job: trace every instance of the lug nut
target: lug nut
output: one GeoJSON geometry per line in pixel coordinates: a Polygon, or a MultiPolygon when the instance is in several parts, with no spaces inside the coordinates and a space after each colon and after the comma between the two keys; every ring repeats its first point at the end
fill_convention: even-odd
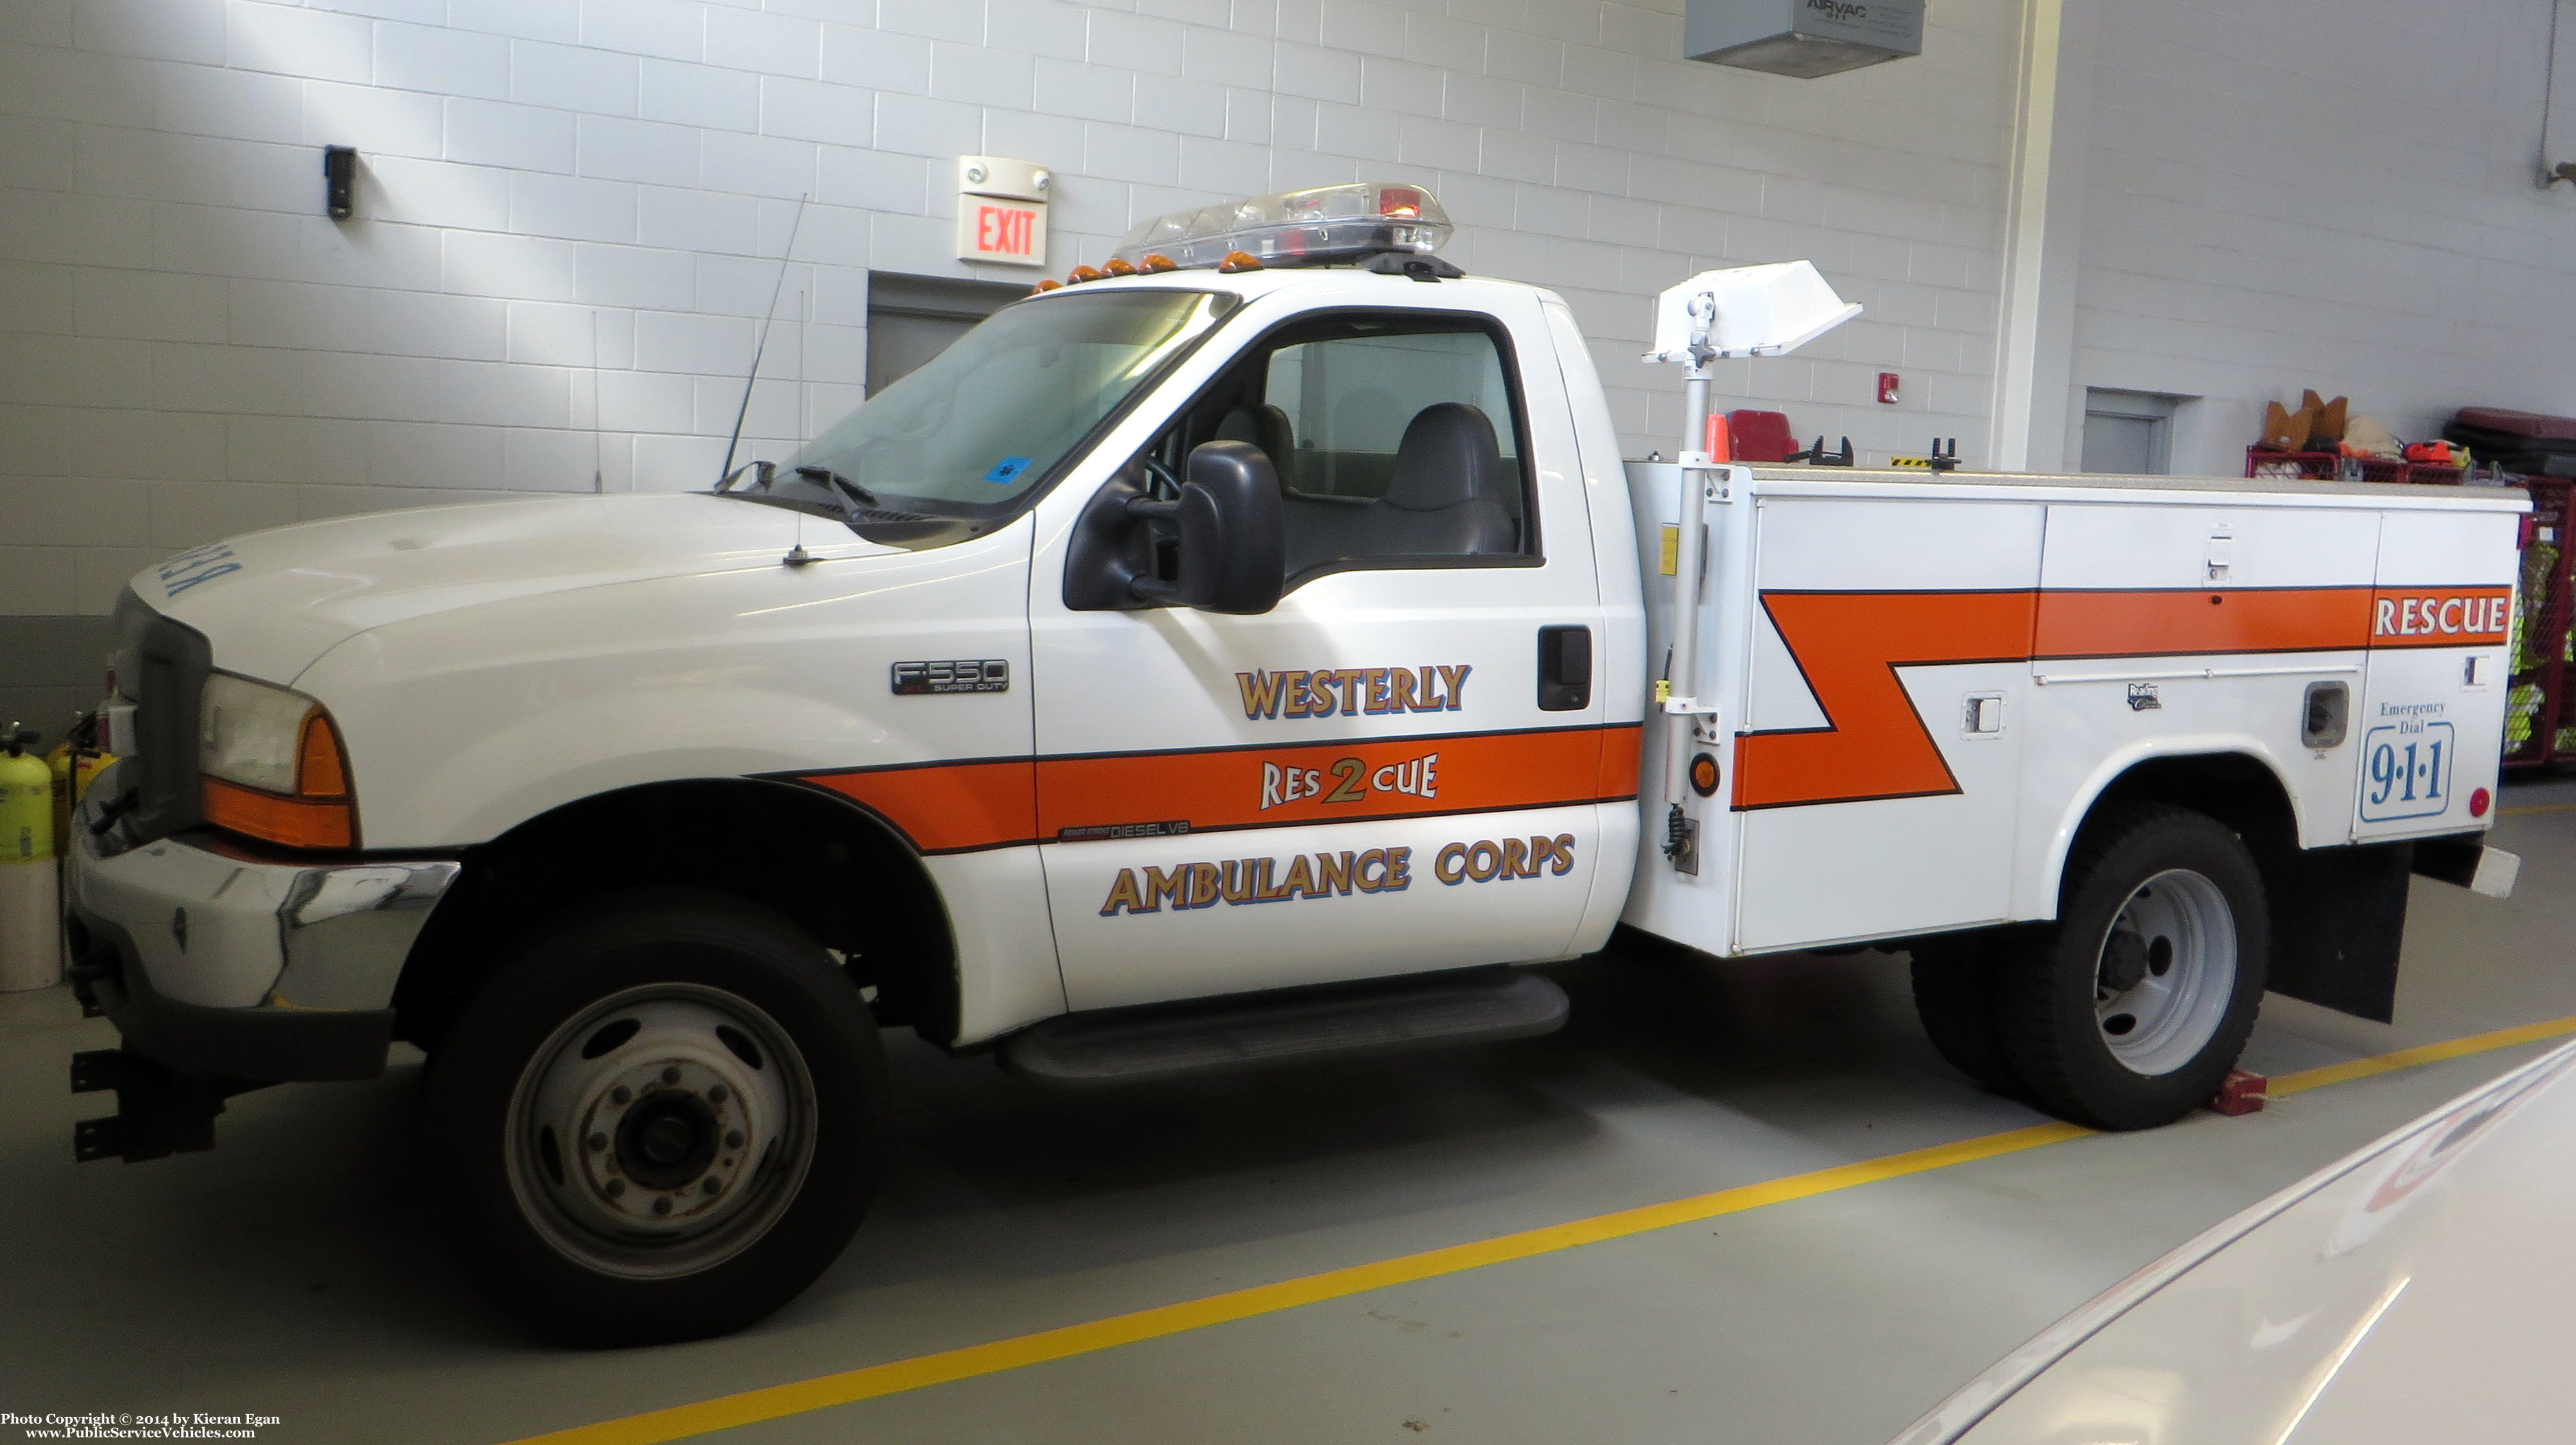
{"type": "Polygon", "coordinates": [[[707,1097],[711,1103],[720,1105],[726,1102],[729,1097],[729,1092],[725,1085],[718,1084],[711,1087],[708,1092],[707,1097]]]}
{"type": "Polygon", "coordinates": [[[681,1080],[681,1070],[675,1065],[665,1066],[660,1075],[662,1083],[667,1086],[676,1086],[681,1080]]]}
{"type": "Polygon", "coordinates": [[[739,1130],[732,1130],[727,1133],[725,1141],[727,1149],[739,1149],[743,1146],[745,1139],[743,1132],[739,1130]]]}
{"type": "Polygon", "coordinates": [[[605,1186],[605,1192],[612,1198],[620,1198],[626,1190],[626,1182],[621,1179],[610,1179],[605,1186]]]}
{"type": "Polygon", "coordinates": [[[623,1106],[631,1100],[633,1094],[624,1086],[618,1086],[611,1091],[610,1098],[613,1105],[623,1106]]]}
{"type": "Polygon", "coordinates": [[[672,1205],[669,1196],[657,1196],[653,1203],[653,1213],[658,1216],[667,1216],[671,1211],[672,1205]]]}
{"type": "Polygon", "coordinates": [[[606,1134],[594,1132],[587,1139],[587,1147],[593,1152],[601,1152],[606,1149],[608,1141],[606,1134]]]}

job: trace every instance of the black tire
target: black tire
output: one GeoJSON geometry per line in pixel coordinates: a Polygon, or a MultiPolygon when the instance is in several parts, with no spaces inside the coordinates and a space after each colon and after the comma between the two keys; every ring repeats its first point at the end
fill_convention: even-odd
{"type": "Polygon", "coordinates": [[[1988,1092],[2013,1098],[2025,1093],[2004,1049],[1996,1019],[1995,974],[2003,939],[1983,933],[1923,941],[1911,947],[1911,982],[1916,1011],[1927,1036],[1942,1058],[1988,1092]]]}
{"type": "Polygon", "coordinates": [[[2171,805],[2137,805],[2088,828],[2067,868],[2058,922],[2005,954],[1997,971],[1997,1026],[2007,1059],[2032,1099],[2058,1116],[2097,1129],[2132,1130],[2172,1123],[2214,1095],[2244,1048],[2259,1009],[2269,956],[2268,909],[2258,867],[2242,839],[2216,819],[2171,805]]]}
{"type": "Polygon", "coordinates": [[[423,1183],[462,1267],[515,1318],[556,1341],[589,1347],[666,1343],[723,1335],[763,1318],[796,1296],[837,1259],[870,1204],[886,1151],[885,1066],[876,1027],[855,989],[816,942],[775,914],[721,895],[667,891],[602,900],[539,930],[466,1008],[447,1037],[423,1096],[423,1183]]]}

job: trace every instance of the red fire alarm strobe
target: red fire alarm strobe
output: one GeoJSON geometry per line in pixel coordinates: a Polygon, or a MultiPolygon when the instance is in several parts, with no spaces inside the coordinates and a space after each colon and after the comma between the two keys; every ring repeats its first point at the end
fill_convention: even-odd
{"type": "Polygon", "coordinates": [[[1893,372],[1880,372],[1877,379],[1877,400],[1883,404],[1896,404],[1901,400],[1900,375],[1893,372]]]}

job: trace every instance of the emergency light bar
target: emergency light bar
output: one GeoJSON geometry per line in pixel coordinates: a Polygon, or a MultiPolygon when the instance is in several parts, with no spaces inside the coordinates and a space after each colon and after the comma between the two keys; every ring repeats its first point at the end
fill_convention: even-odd
{"type": "Polygon", "coordinates": [[[1359,182],[1264,196],[1170,213],[1143,223],[1127,234],[1112,258],[1136,266],[1157,255],[1183,267],[1215,266],[1238,250],[1265,265],[1299,265],[1361,260],[1381,252],[1431,254],[1452,235],[1454,228],[1437,200],[1424,188],[1407,184],[1359,182]]]}

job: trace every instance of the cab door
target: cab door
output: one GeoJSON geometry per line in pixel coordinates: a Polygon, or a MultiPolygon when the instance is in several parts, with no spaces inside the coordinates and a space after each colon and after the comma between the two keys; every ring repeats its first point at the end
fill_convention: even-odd
{"type": "Polygon", "coordinates": [[[1603,630],[1588,527],[1574,475],[1572,429],[1537,303],[1513,294],[1491,308],[1417,297],[1429,288],[1356,277],[1354,304],[1278,318],[1172,415],[1127,473],[1167,489],[1194,446],[1219,438],[1260,445],[1281,477],[1288,529],[1288,592],[1270,614],[1238,617],[1182,609],[1086,610],[1066,605],[1070,510],[1041,543],[1031,597],[1041,851],[1069,1003],[1084,1009],[1561,955],[1578,927],[1597,860],[1604,735],[1600,699],[1572,678],[1603,630]]]}

